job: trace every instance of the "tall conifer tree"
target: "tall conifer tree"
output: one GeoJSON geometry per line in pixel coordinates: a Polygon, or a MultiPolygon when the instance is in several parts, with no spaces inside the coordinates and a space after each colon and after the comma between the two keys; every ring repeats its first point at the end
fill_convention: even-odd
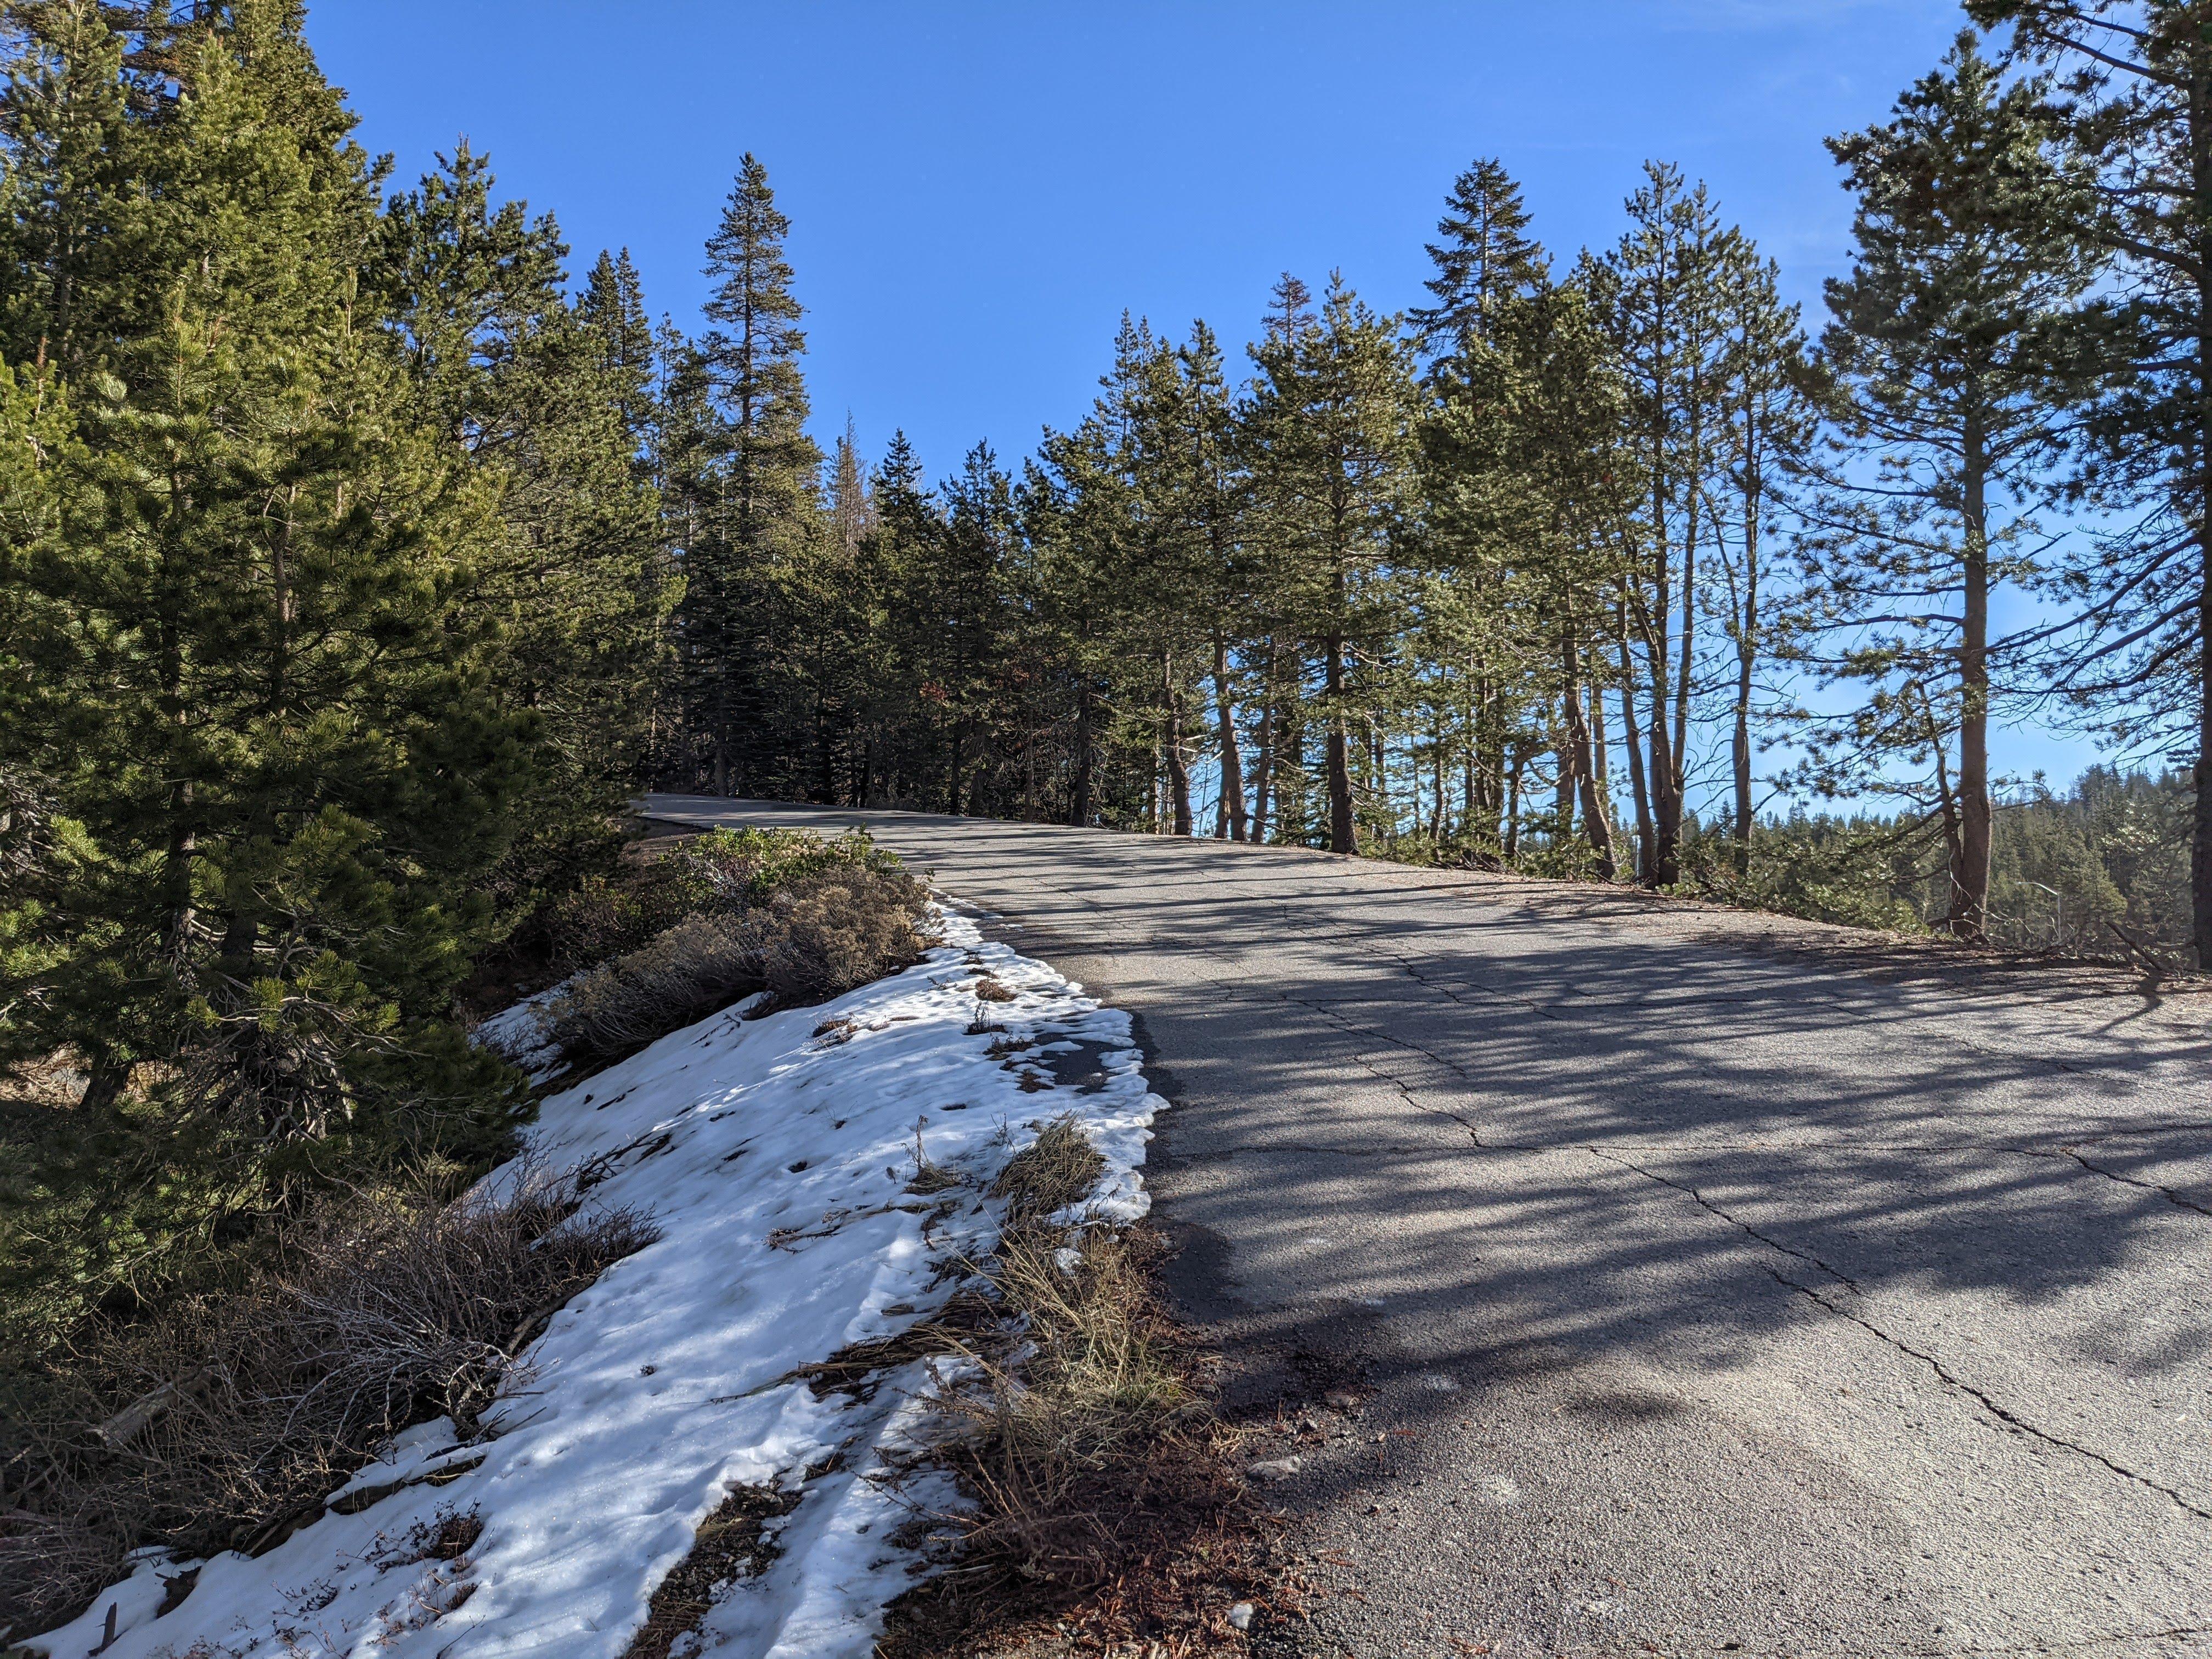
{"type": "Polygon", "coordinates": [[[2025,690],[2019,645],[1991,635],[1991,597],[2004,583],[2033,584],[2040,535],[2031,514],[2075,434],[2087,390],[2077,314],[2101,263],[2069,226],[2070,181],[2045,157],[2041,87],[2029,81],[2006,86],[1970,34],[1899,100],[1892,122],[1830,143],[1857,199],[1853,270],[1827,287],[1832,320],[1821,348],[1841,397],[1837,410],[1847,465],[1832,473],[1813,538],[1815,618],[1846,641],[1826,664],[1832,676],[1863,681],[1871,693],[1853,718],[1830,731],[1819,757],[1826,788],[1880,787],[1902,756],[1929,769],[1911,795],[1942,820],[1952,880],[1947,925],[1968,939],[1985,934],[1991,848],[1989,730],[1994,699],[2025,690]]]}

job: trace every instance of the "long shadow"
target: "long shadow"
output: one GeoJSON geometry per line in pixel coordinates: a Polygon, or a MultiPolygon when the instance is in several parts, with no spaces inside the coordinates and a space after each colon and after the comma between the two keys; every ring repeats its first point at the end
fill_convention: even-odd
{"type": "Polygon", "coordinates": [[[860,821],[963,896],[1024,924],[1027,949],[1103,963],[1122,979],[1105,989],[1139,1013],[1174,1098],[1153,1182],[1169,1219],[1218,1244],[1193,1269],[1255,1339],[1297,1345],[1301,1322],[1383,1291],[1479,1376],[1571,1368],[1615,1352],[1666,1354],[1669,1364],[1728,1368],[1811,1317],[1862,1318],[1911,1365],[1954,1363],[1940,1316],[1969,1296],[1986,1338],[1955,1363],[1962,1382],[2039,1416],[2039,1432],[2094,1437],[2112,1459],[2212,1510],[2212,1455],[2173,1425],[2177,1410],[2199,1410],[2212,1322],[2200,1288],[2212,1274],[2212,1044],[2200,1016],[2064,982],[2047,994],[1882,976],[1729,943],[1724,926],[1634,896],[1354,865],[1322,855],[933,817],[711,802],[705,808],[827,825],[860,821]],[[2061,1373],[2082,1401],[2039,1399],[2061,1373]]]}

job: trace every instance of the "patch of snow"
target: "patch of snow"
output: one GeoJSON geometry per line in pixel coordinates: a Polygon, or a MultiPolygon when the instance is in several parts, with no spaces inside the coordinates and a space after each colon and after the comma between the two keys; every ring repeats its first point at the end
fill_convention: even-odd
{"type": "MultiPolygon", "coordinates": [[[[1127,1020],[1044,965],[983,940],[970,921],[940,911],[943,942],[921,964],[826,1004],[750,1018],[727,1009],[548,1099],[527,1139],[541,1166],[598,1168],[591,1200],[648,1211],[663,1234],[571,1301],[525,1356],[527,1373],[465,1445],[447,1419],[410,1428],[333,1498],[335,1507],[258,1559],[229,1552],[198,1564],[147,1558],[76,1621],[29,1644],[52,1659],[81,1659],[100,1647],[112,1606],[117,1636],[102,1659],[618,1659],[646,1618],[652,1591],[690,1550],[696,1528],[740,1485],[803,1494],[774,1538],[774,1558],[760,1574],[726,1586],[684,1652],[747,1659],[862,1659],[881,1630],[881,1609],[930,1566],[902,1529],[957,1500],[941,1475],[896,1472],[923,1430],[924,1362],[820,1397],[792,1373],[857,1342],[892,1335],[939,1312],[995,1239],[1003,1206],[983,1196],[999,1170],[1051,1118],[1072,1110],[1106,1161],[1090,1215],[1133,1221],[1149,1206],[1138,1172],[1161,1100],[1147,1090],[1127,1020]],[[992,1012],[1011,1038],[1097,1045],[1103,1076],[1083,1087],[1024,1091],[1020,1068],[987,1054],[997,1033],[969,1035],[971,983],[985,971],[1017,994],[992,1012]],[[963,1177],[962,1187],[910,1196],[917,1131],[928,1160],[963,1177]],[[482,1530],[458,1558],[438,1537],[441,1525],[471,1516],[482,1530]],[[177,1608],[156,1619],[167,1579],[196,1565],[199,1578],[177,1608]],[[850,1031],[813,1036],[831,1019],[850,1031]]],[[[535,1023],[541,996],[483,1023],[478,1033],[514,1057],[544,1060],[535,1023]]]]}
{"type": "Polygon", "coordinates": [[[572,979],[526,998],[481,1021],[471,1035],[476,1042],[490,1048],[525,1073],[534,1086],[550,1081],[568,1069],[568,1065],[546,1029],[546,1011],[568,988],[572,979]]]}

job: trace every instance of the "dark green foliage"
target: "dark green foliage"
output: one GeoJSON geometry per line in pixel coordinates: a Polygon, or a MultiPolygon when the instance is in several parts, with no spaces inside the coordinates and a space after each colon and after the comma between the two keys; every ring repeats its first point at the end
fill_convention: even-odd
{"type": "MultiPolygon", "coordinates": [[[[1986,937],[1992,945],[2144,961],[2185,962],[2189,939],[2190,779],[2178,771],[2159,777],[2097,767],[2063,794],[2040,787],[1996,806],[1986,937]]],[[[1754,825],[1747,870],[1727,852],[1723,835],[1692,823],[1686,846],[1689,890],[1722,901],[1829,921],[1919,933],[1948,927],[1954,888],[1942,823],[1935,817],[1800,814],[1754,825]]]]}
{"type": "Polygon", "coordinates": [[[0,1079],[13,1097],[0,1145],[10,1197],[0,1343],[27,1354],[102,1298],[138,1297],[215,1257],[307,1188],[424,1157],[478,1164],[501,1149],[523,1103],[514,1073],[464,1040],[453,999],[477,957],[580,872],[612,860],[611,817],[637,778],[673,582],[625,398],[638,394],[633,319],[601,327],[565,301],[554,227],[492,202],[484,162],[465,150],[414,191],[391,200],[307,46],[296,4],[262,0],[179,14],[58,1],[12,9],[1,118],[10,213],[0,233],[0,1079]]]}
{"type": "Polygon", "coordinates": [[[706,313],[715,325],[700,341],[675,346],[662,481],[676,512],[687,589],[679,617],[685,716],[683,768],[716,794],[772,791],[783,724],[800,697],[789,654],[804,647],[795,598],[805,592],[810,559],[820,550],[819,451],[804,428],[810,410],[800,362],[806,345],[784,245],[789,221],[777,210],[764,167],[748,153],[708,249],[708,273],[718,281],[706,313]]]}

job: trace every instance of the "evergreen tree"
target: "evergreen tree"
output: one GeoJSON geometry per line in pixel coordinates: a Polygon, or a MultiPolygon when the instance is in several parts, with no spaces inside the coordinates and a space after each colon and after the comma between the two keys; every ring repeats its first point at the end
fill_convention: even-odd
{"type": "Polygon", "coordinates": [[[1723,228],[1703,185],[1689,187],[1674,167],[1651,162],[1644,185],[1626,204],[1632,224],[1609,258],[1603,288],[1629,397],[1633,471],[1643,484],[1636,544],[1626,549],[1622,590],[1627,635],[1638,647],[1650,709],[1644,732],[1627,731],[1631,747],[1646,742],[1650,827],[1640,866],[1646,883],[1666,887],[1680,880],[1692,702],[1697,686],[1701,555],[1714,534],[1710,508],[1725,420],[1720,404],[1726,333],[1721,319],[1721,273],[1738,237],[1723,228]]]}
{"type": "Polygon", "coordinates": [[[848,560],[856,555],[872,528],[873,510],[850,416],[837,441],[831,475],[830,526],[833,543],[848,560]]]}
{"type": "Polygon", "coordinates": [[[1549,262],[1540,245],[1526,234],[1530,221],[1517,185],[1497,160],[1480,159],[1455,179],[1437,228],[1438,240],[1425,247],[1436,272],[1424,282],[1435,303],[1407,313],[1426,350],[1437,357],[1453,355],[1487,332],[1486,320],[1498,306],[1548,285],[1549,262]]]}
{"type": "MultiPolygon", "coordinates": [[[[1423,593],[1421,654],[1431,666],[1427,723],[1432,730],[1431,764],[1442,768],[1449,744],[1456,748],[1462,772],[1460,834],[1487,854],[1497,851],[1505,797],[1506,750],[1523,727],[1527,652],[1494,582],[1503,550],[1486,518],[1458,510],[1462,444],[1437,423],[1477,380],[1471,363],[1496,343],[1499,315],[1520,301],[1549,291],[1549,255],[1526,234],[1528,220],[1517,185],[1495,161],[1482,161],[1455,179],[1437,241],[1426,249],[1437,271],[1425,283],[1437,303],[1411,313],[1433,358],[1426,377],[1433,404],[1424,438],[1424,477],[1430,500],[1422,526],[1423,562],[1431,573],[1423,593]]],[[[1440,777],[1435,789],[1440,842],[1444,787],[1440,777]]]]}
{"type": "MultiPolygon", "coordinates": [[[[374,172],[301,39],[296,5],[247,0],[162,37],[162,74],[174,92],[134,100],[118,148],[144,206],[125,261],[78,250],[69,284],[29,280],[40,247],[8,246],[15,337],[71,342],[9,428],[65,528],[29,549],[9,624],[36,690],[0,734],[0,769],[49,779],[67,854],[43,894],[47,935],[63,945],[0,1032],[11,1059],[72,1042],[91,1063],[94,1121],[142,1059],[174,1066],[165,1095],[185,1121],[254,1143],[374,1139],[408,1113],[430,1140],[470,1131],[416,1110],[393,1087],[395,1063],[445,1065],[447,1118],[465,1117],[489,1062],[465,1061],[431,1024],[490,919],[475,888],[508,842],[507,806],[529,776],[526,719],[502,709],[487,671],[491,623],[473,599],[479,567],[496,538],[491,495],[416,416],[394,339],[360,306],[379,245],[374,172]],[[40,428],[65,406],[73,432],[56,444],[40,428]],[[52,380],[62,356],[84,368],[82,388],[52,380]]],[[[142,41],[87,34],[82,10],[62,6],[34,20],[17,70],[78,86],[114,74],[142,41]]],[[[67,153],[27,108],[10,142],[15,188],[52,196],[49,159],[67,153]]]]}
{"type": "Polygon", "coordinates": [[[1732,246],[1721,270],[1718,316],[1726,338],[1721,374],[1725,454],[1716,490],[1714,544],[1726,605],[1725,631],[1735,656],[1729,746],[1734,804],[1729,818],[1740,873],[1748,868],[1751,837],[1758,808],[1753,795],[1753,728],[1762,713],[1755,702],[1760,665],[1775,654],[1774,597],[1769,584],[1769,536],[1777,515],[1796,507],[1794,489],[1819,429],[1819,413],[1797,307],[1780,301],[1776,263],[1760,259],[1747,239],[1732,246]]]}
{"type": "Polygon", "coordinates": [[[1824,733],[1812,772],[1822,791],[1890,787],[1895,761],[1910,757],[1930,769],[1912,792],[1943,823],[1953,887],[1948,925],[1969,939],[1984,935],[1992,829],[1987,732],[1994,699],[2025,690],[2016,644],[1990,636],[1990,598],[2004,582],[2033,583],[2040,536],[2031,514],[2070,441],[2086,390],[2076,313],[2100,266],[2068,226],[2069,181],[2044,155],[2043,88],[2029,81],[2005,86],[1970,35],[1899,100],[1892,122],[1831,143],[1858,201],[1853,271],[1830,284],[1822,355],[1837,383],[1840,465],[1831,469],[1811,539],[1812,620],[1842,647],[1814,653],[1830,678],[1863,682],[1869,694],[1858,712],[1824,733]]]}
{"type": "Polygon", "coordinates": [[[1329,850],[1348,854],[1358,851],[1351,738],[1377,684],[1379,665],[1400,626],[1407,594],[1396,550],[1411,505],[1418,393],[1395,320],[1374,313],[1336,276],[1316,311],[1305,306],[1303,288],[1286,277],[1275,291],[1279,311],[1250,352],[1259,375],[1243,418],[1266,565],[1286,624],[1319,661],[1329,850]]]}
{"type": "Polygon", "coordinates": [[[687,549],[690,581],[684,624],[691,652],[690,694],[706,746],[714,793],[738,793],[763,783],[775,753],[775,683],[784,642],[782,590],[795,561],[817,534],[819,453],[804,428],[810,409],[800,364],[805,343],[784,246],[790,222],[776,207],[764,167],[750,153],[744,157],[718,229],[707,243],[708,272],[718,283],[705,311],[715,326],[698,343],[697,365],[718,422],[710,435],[707,471],[690,486],[703,497],[699,538],[687,549]]]}
{"type": "Polygon", "coordinates": [[[503,537],[481,568],[480,599],[501,626],[491,670],[502,699],[533,711],[538,736],[538,786],[519,811],[516,852],[489,890],[517,920],[564,871],[608,858],[615,820],[643,774],[665,656],[663,625],[679,589],[663,550],[659,509],[644,462],[648,343],[634,270],[604,258],[580,303],[572,306],[561,289],[566,248],[550,215],[532,220],[520,201],[495,204],[489,160],[464,148],[384,210],[380,265],[419,400],[496,492],[503,537]]]}
{"type": "Polygon", "coordinates": [[[2104,506],[2145,508],[2129,538],[2102,543],[2067,574],[2093,637],[2059,668],[2055,681],[2106,734],[2131,744],[2161,743],[2195,771],[2196,795],[2191,860],[2192,946],[2200,966],[2212,968],[2212,19],[2202,0],[1968,0],[1967,13],[1983,27],[2011,26],[2009,54],[2063,75],[2054,99],[2068,142],[2095,163],[2094,185],[2066,222],[2072,234],[2116,256],[2126,289],[2128,334],[2095,343],[2120,382],[2100,422],[2099,493],[2104,506]]]}
{"type": "Polygon", "coordinates": [[[645,306],[641,282],[627,248],[612,256],[603,250],[596,260],[577,307],[579,319],[595,333],[598,343],[598,366],[617,398],[623,423],[636,450],[641,470],[647,469],[657,423],[656,375],[658,366],[658,348],[645,306]]]}
{"type": "Polygon", "coordinates": [[[1557,842],[1565,841],[1577,802],[1597,874],[1610,879],[1615,862],[1607,790],[1595,760],[1596,733],[1602,731],[1601,653],[1608,639],[1617,525],[1631,508],[1621,454],[1627,402],[1588,288],[1577,282],[1512,296],[1488,313],[1485,331],[1445,365],[1436,379],[1439,405],[1423,431],[1431,530],[1461,552],[1456,574],[1481,585],[1492,614],[1503,619],[1522,648],[1518,672],[1540,687],[1540,696],[1558,711],[1557,842]]]}

